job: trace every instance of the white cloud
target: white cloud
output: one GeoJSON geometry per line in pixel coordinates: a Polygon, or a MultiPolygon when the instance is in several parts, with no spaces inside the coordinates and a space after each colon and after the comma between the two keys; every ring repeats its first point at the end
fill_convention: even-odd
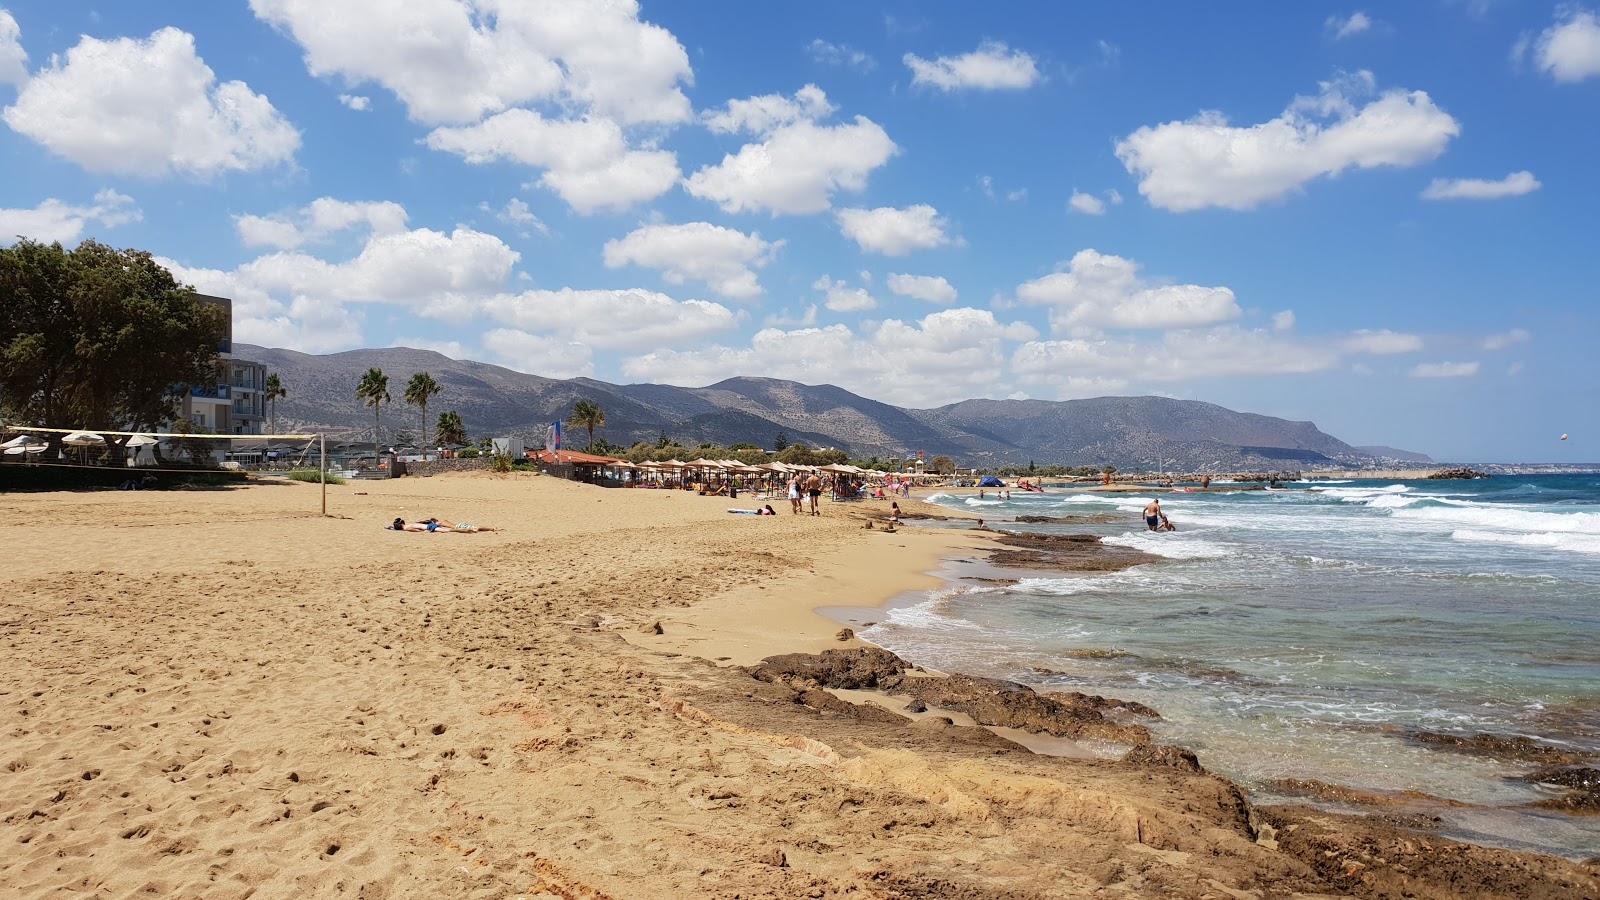
{"type": "Polygon", "coordinates": [[[1335,40],[1342,39],[1371,30],[1373,24],[1371,19],[1363,12],[1357,11],[1346,17],[1330,16],[1325,22],[1325,27],[1335,40]]]}
{"type": "Polygon", "coordinates": [[[212,269],[189,268],[175,261],[157,257],[158,261],[180,281],[192,285],[200,292],[232,298],[234,340],[269,347],[291,349],[313,354],[330,353],[365,346],[362,330],[363,316],[337,301],[309,295],[299,295],[283,299],[268,292],[239,270],[228,272],[212,269]]]}
{"type": "Polygon", "coordinates": [[[731,101],[724,110],[707,113],[706,122],[713,130],[751,132],[764,140],[744,145],[736,154],[726,154],[720,164],[701,168],[685,181],[685,188],[696,197],[715,201],[726,213],[768,211],[774,214],[816,214],[828,210],[833,191],[862,191],[871,172],[885,164],[899,149],[878,124],[858,115],[852,124],[825,126],[816,121],[834,111],[821,90],[807,84],[792,99],[771,95],[731,101]]]}
{"type": "Polygon", "coordinates": [[[480,204],[479,209],[494,214],[497,220],[504,224],[515,226],[524,237],[530,236],[533,231],[546,236],[550,234],[549,227],[533,214],[528,204],[519,198],[512,197],[502,209],[494,210],[485,202],[480,204]]]}
{"type": "Polygon", "coordinates": [[[204,178],[228,171],[253,170],[289,162],[300,143],[300,135],[264,97],[237,80],[217,85],[213,71],[197,56],[192,35],[174,28],[163,28],[141,42],[126,37],[105,42],[85,36],[62,59],[55,58],[22,86],[15,104],[5,109],[2,117],[11,128],[90,171],[157,177],[174,172],[204,178]]]}
{"type": "Polygon", "coordinates": [[[1482,343],[1483,350],[1496,351],[1504,349],[1513,345],[1530,341],[1532,337],[1531,332],[1518,328],[1504,333],[1487,336],[1482,343]]]}
{"type": "Polygon", "coordinates": [[[366,111],[370,109],[370,98],[360,95],[344,94],[340,94],[338,98],[341,103],[348,108],[357,111],[366,111]]]}
{"type": "Polygon", "coordinates": [[[1284,310],[1273,315],[1272,320],[1272,330],[1279,332],[1284,332],[1292,330],[1295,324],[1296,320],[1295,314],[1290,310],[1284,310]]]}
{"type": "Polygon", "coordinates": [[[747,234],[703,221],[678,225],[650,225],[639,228],[620,239],[608,241],[604,248],[604,263],[610,269],[632,264],[662,270],[664,279],[672,284],[683,284],[689,280],[702,281],[721,296],[737,299],[750,299],[760,296],[763,291],[753,270],[767,265],[784,242],[766,242],[757,234],[747,234]]]}
{"type": "Polygon", "coordinates": [[[0,83],[22,85],[28,78],[26,66],[27,55],[20,43],[20,28],[12,15],[6,9],[0,9],[0,83]]]}
{"type": "Polygon", "coordinates": [[[949,305],[957,300],[957,290],[942,276],[927,276],[891,273],[886,280],[886,286],[892,293],[902,296],[906,296],[941,305],[949,305]]]}
{"type": "Polygon", "coordinates": [[[465,123],[524,104],[546,102],[567,107],[582,107],[627,124],[684,122],[691,116],[690,104],[678,86],[693,79],[686,51],[667,30],[640,21],[635,0],[549,0],[537,4],[514,0],[338,0],[250,0],[255,15],[289,34],[303,47],[308,70],[318,77],[339,76],[352,85],[375,83],[393,92],[407,106],[411,119],[428,125],[465,123]]]}
{"type": "Polygon", "coordinates": [[[580,342],[559,337],[536,335],[517,329],[503,328],[491,330],[483,335],[483,343],[495,362],[514,371],[554,378],[590,377],[594,374],[593,354],[589,347],[580,342]]]}
{"type": "Polygon", "coordinates": [[[877,64],[875,59],[866,53],[846,44],[834,44],[818,38],[813,40],[807,47],[808,53],[814,62],[826,65],[846,66],[864,72],[873,70],[877,64]]]}
{"type": "Polygon", "coordinates": [[[1224,287],[1150,284],[1139,276],[1139,265],[1131,260],[1087,249],[1075,254],[1066,272],[1059,272],[1019,285],[1017,298],[1027,304],[1051,306],[1052,331],[1105,328],[1182,328],[1216,324],[1238,318],[1242,314],[1232,291],[1224,287]]]}
{"type": "Polygon", "coordinates": [[[408,214],[400,204],[388,201],[374,202],[349,202],[323,197],[295,212],[273,216],[240,215],[233,218],[243,243],[247,246],[270,246],[282,249],[291,249],[324,240],[334,234],[357,225],[366,225],[374,234],[393,234],[405,231],[408,214]]]}
{"type": "Polygon", "coordinates": [[[775,94],[730,100],[724,108],[706,111],[702,116],[702,121],[712,132],[730,134],[743,132],[758,135],[769,134],[781,127],[803,121],[818,121],[832,114],[836,109],[827,99],[825,92],[813,84],[806,84],[791,98],[775,94]]]}
{"type": "Polygon", "coordinates": [[[1534,46],[1535,63],[1543,71],[1548,72],[1557,82],[1575,82],[1600,75],[1600,18],[1592,11],[1568,8],[1565,21],[1561,21],[1541,33],[1534,46]]]}
{"type": "Polygon", "coordinates": [[[1289,194],[1315,178],[1334,176],[1352,167],[1409,166],[1435,159],[1461,130],[1458,122],[1434,104],[1425,92],[1390,90],[1358,109],[1354,99],[1374,93],[1374,76],[1365,71],[1324,84],[1318,97],[1299,97],[1284,113],[1269,122],[1248,127],[1231,127],[1221,113],[1207,111],[1188,121],[1141,127],[1116,145],[1116,154],[1130,173],[1140,177],[1139,190],[1153,205],[1174,211],[1188,211],[1213,206],[1244,210],[1289,194]]]}
{"type": "Polygon", "coordinates": [[[903,209],[884,207],[874,209],[850,208],[840,210],[835,214],[842,233],[856,242],[862,251],[879,253],[889,256],[903,256],[917,250],[931,249],[951,244],[952,240],[945,231],[949,221],[939,216],[934,207],[922,203],[903,209]]]}
{"type": "Polygon", "coordinates": [[[432,351],[457,360],[480,359],[481,355],[468,348],[459,341],[454,340],[444,341],[416,337],[398,336],[391,342],[390,347],[419,349],[432,351]]]}
{"type": "Polygon", "coordinates": [[[1158,339],[1080,339],[1028,342],[1017,348],[1011,365],[1021,384],[1055,385],[1060,399],[1089,396],[1111,384],[1119,390],[1130,384],[1190,381],[1203,378],[1303,374],[1326,370],[1338,364],[1339,355],[1332,347],[1262,330],[1244,330],[1231,325],[1211,329],[1168,332],[1158,339]],[[1086,380],[1076,385],[1063,380],[1068,376],[1086,380]]]}
{"type": "Polygon", "coordinates": [[[674,153],[657,150],[629,150],[620,127],[613,121],[599,118],[548,120],[532,110],[513,109],[466,128],[438,128],[427,136],[427,145],[434,149],[454,153],[476,165],[505,159],[546,170],[537,183],[561,196],[576,212],[587,214],[606,209],[621,209],[656,198],[672,187],[680,175],[674,153]]]}
{"type": "Polygon", "coordinates": [[[1102,215],[1106,210],[1106,204],[1097,197],[1074,190],[1068,202],[1069,210],[1090,215],[1102,215]]]}
{"type": "Polygon", "coordinates": [[[1419,364],[1410,371],[1410,376],[1416,378],[1459,378],[1475,376],[1479,370],[1479,363],[1475,362],[1456,363],[1452,362],[1419,364]]]}
{"type": "Polygon", "coordinates": [[[962,308],[938,311],[915,322],[890,319],[857,334],[845,325],[787,330],[769,327],[755,334],[747,348],[716,346],[694,351],[660,350],[623,362],[624,373],[630,378],[683,385],[702,385],[751,372],[813,384],[830,383],[883,401],[922,409],[993,392],[997,373],[1005,369],[1006,343],[1030,339],[1036,334],[1026,324],[1000,324],[989,310],[962,308]]]}
{"type": "Polygon", "coordinates": [[[1353,353],[1364,353],[1376,355],[1390,355],[1418,351],[1423,349],[1423,342],[1418,336],[1385,330],[1359,330],[1339,340],[1338,347],[1342,352],[1353,353]]]}
{"type": "Polygon", "coordinates": [[[861,312],[876,309],[877,301],[866,288],[850,286],[847,282],[834,280],[828,276],[823,276],[812,284],[812,288],[824,292],[824,305],[830,310],[837,312],[861,312]]]}
{"type": "Polygon", "coordinates": [[[739,317],[721,304],[700,300],[679,301],[660,293],[638,289],[600,290],[536,290],[498,295],[485,301],[482,309],[499,322],[526,331],[556,336],[602,349],[645,349],[693,342],[737,327],[739,317]]]}
{"type": "Polygon", "coordinates": [[[904,55],[903,62],[913,72],[913,84],[931,86],[947,92],[968,89],[980,90],[1025,89],[1038,82],[1041,77],[1033,57],[1026,52],[1010,50],[1003,42],[985,41],[975,51],[954,57],[944,56],[929,61],[910,53],[904,55]]]}
{"type": "Polygon", "coordinates": [[[763,326],[769,328],[775,327],[779,328],[812,327],[817,324],[819,308],[818,304],[810,304],[798,315],[793,314],[786,308],[776,313],[770,314],[764,319],[763,326]]]}
{"type": "Polygon", "coordinates": [[[104,228],[110,228],[142,219],[142,212],[135,206],[132,198],[108,189],[97,193],[92,204],[85,206],[72,205],[53,198],[47,199],[32,209],[0,209],[0,244],[10,244],[13,237],[22,237],[41,243],[59,242],[70,246],[79,240],[89,223],[93,222],[104,228]]]}
{"type": "Polygon", "coordinates": [[[1423,199],[1493,199],[1526,194],[1542,188],[1540,182],[1527,170],[1512,173],[1497,181],[1477,179],[1434,179],[1421,194],[1423,199]]]}

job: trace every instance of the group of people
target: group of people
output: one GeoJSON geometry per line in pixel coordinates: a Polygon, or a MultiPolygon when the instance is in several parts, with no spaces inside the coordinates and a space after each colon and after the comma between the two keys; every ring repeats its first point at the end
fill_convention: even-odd
{"type": "Polygon", "coordinates": [[[398,516],[389,527],[389,530],[411,532],[444,533],[470,533],[491,532],[499,530],[493,527],[459,523],[435,517],[420,520],[408,521],[398,516]]]}
{"type": "Polygon", "coordinates": [[[797,474],[791,478],[788,487],[788,498],[791,504],[792,513],[797,515],[802,513],[803,500],[809,497],[809,515],[820,516],[819,501],[823,487],[822,480],[818,474],[813,473],[806,477],[797,474]]]}
{"type": "Polygon", "coordinates": [[[1154,499],[1144,508],[1143,513],[1148,530],[1155,532],[1169,532],[1177,530],[1170,522],[1167,516],[1161,511],[1158,499],[1154,499]]]}

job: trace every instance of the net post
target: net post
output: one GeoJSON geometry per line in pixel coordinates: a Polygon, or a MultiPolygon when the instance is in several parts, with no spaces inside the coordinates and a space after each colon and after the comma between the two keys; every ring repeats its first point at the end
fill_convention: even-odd
{"type": "Polygon", "coordinates": [[[322,515],[327,517],[327,466],[325,434],[319,434],[319,446],[320,460],[319,464],[322,500],[322,515]]]}

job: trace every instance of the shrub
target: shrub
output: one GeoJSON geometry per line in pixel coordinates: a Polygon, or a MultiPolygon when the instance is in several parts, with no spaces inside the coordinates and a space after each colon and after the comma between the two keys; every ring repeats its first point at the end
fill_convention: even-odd
{"type": "Polygon", "coordinates": [[[481,454],[478,449],[469,447],[459,451],[458,458],[469,459],[479,458],[481,454]]]}
{"type": "MultiPolygon", "coordinates": [[[[321,483],[321,473],[316,469],[296,469],[288,472],[288,477],[292,480],[311,483],[321,483]]],[[[326,480],[327,484],[341,485],[346,483],[345,479],[329,473],[326,480]]]]}

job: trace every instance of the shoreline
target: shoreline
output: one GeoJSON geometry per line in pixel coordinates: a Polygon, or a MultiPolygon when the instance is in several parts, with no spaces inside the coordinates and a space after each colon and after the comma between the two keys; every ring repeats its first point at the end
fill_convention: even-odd
{"type": "Polygon", "coordinates": [[[574,898],[913,897],[977,900],[1118,895],[1189,900],[1218,896],[1359,895],[1597,895],[1596,871],[1551,857],[1464,845],[1307,808],[1255,807],[1228,781],[1171,765],[1039,755],[1006,736],[945,714],[901,716],[875,697],[861,706],[732,666],[765,650],[866,648],[813,610],[831,600],[883,602],[930,583],[938,560],[998,547],[995,534],[861,527],[889,503],[825,504],[823,518],[727,516],[725,499],[655,491],[614,492],[539,476],[447,475],[330,487],[330,518],[316,515],[316,485],[260,484],[229,492],[0,494],[0,573],[13,588],[0,602],[0,710],[10,729],[0,771],[1,837],[20,850],[0,860],[0,886],[26,899],[74,893],[235,896],[359,892],[380,896],[553,896],[574,898]],[[477,535],[401,534],[381,528],[395,516],[441,515],[506,529],[477,535]],[[698,621],[709,610],[731,623],[724,633],[698,621]]]}

